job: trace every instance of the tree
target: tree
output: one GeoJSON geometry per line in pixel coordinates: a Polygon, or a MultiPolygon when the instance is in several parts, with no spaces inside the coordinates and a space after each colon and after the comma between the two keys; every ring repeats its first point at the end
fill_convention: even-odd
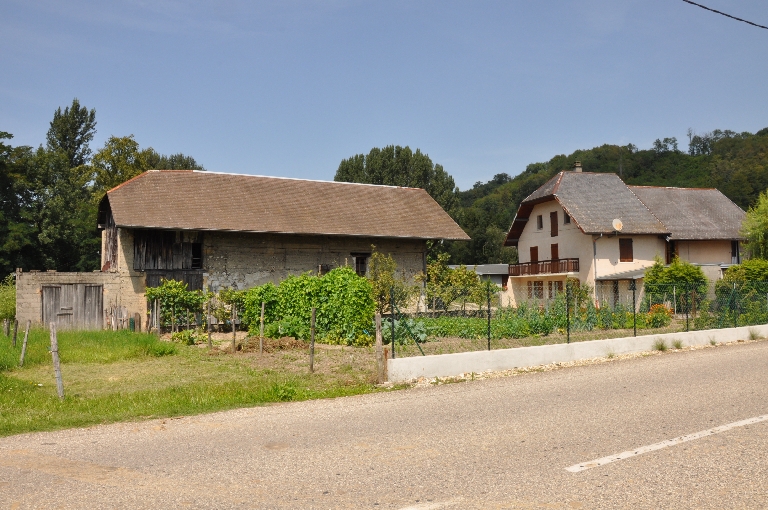
{"type": "Polygon", "coordinates": [[[422,188],[426,190],[445,211],[451,214],[458,205],[457,195],[458,190],[452,177],[438,164],[434,164],[429,157],[418,149],[414,152],[407,146],[403,147],[390,145],[381,149],[373,147],[367,155],[359,154],[341,161],[334,178],[335,181],[422,188]]]}
{"type": "Polygon", "coordinates": [[[756,204],[748,210],[741,229],[742,234],[746,239],[745,250],[750,258],[757,258],[764,259],[768,258],[768,191],[763,191],[759,196],[756,204]]]}
{"type": "Polygon", "coordinates": [[[100,150],[94,155],[92,164],[94,169],[94,183],[97,190],[104,192],[142,173],[150,168],[149,161],[153,154],[153,149],[141,150],[133,135],[123,137],[111,136],[100,150]]]}
{"type": "Polygon", "coordinates": [[[373,298],[376,304],[376,311],[379,313],[392,312],[390,304],[393,296],[395,305],[401,309],[409,304],[419,291],[418,285],[412,285],[403,277],[397,277],[397,264],[391,255],[378,252],[374,250],[370,258],[369,268],[367,277],[371,284],[373,298]]]}
{"type": "Polygon", "coordinates": [[[182,153],[173,154],[169,156],[159,154],[149,147],[146,157],[146,162],[149,169],[166,170],[206,170],[203,166],[197,163],[193,157],[187,156],[182,153]]]}
{"type": "Polygon", "coordinates": [[[46,139],[48,150],[55,151],[62,150],[66,155],[70,169],[86,164],[91,153],[89,142],[94,138],[96,123],[94,109],[88,110],[85,106],[81,106],[78,99],[74,98],[71,107],[65,107],[64,111],[59,107],[54,114],[46,139]]]}

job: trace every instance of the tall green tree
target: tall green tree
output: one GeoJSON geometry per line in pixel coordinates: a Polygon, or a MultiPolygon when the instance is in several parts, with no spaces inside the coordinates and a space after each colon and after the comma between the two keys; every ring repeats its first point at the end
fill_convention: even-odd
{"type": "Polygon", "coordinates": [[[768,259],[768,191],[763,191],[759,196],[756,204],[748,210],[742,226],[742,234],[746,239],[745,250],[750,258],[768,259]]]}
{"type": "Polygon", "coordinates": [[[423,188],[450,214],[455,212],[458,205],[458,190],[453,179],[440,164],[434,164],[430,158],[418,149],[414,152],[408,147],[390,145],[383,148],[372,148],[367,155],[359,154],[343,160],[340,164],[334,177],[335,181],[423,188]]]}
{"type": "Polygon", "coordinates": [[[91,153],[89,146],[96,132],[95,109],[88,110],[85,106],[81,106],[78,99],[74,98],[71,106],[65,107],[64,111],[59,107],[55,112],[46,137],[47,149],[53,151],[63,151],[67,156],[69,168],[73,168],[87,163],[91,153]]]}

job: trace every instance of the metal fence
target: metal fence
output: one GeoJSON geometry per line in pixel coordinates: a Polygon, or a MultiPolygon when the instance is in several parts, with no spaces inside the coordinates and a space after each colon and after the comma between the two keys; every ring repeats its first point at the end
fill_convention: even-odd
{"type": "Polygon", "coordinates": [[[454,292],[459,298],[447,303],[424,294],[405,311],[395,305],[395,313],[385,317],[383,331],[385,344],[395,339],[392,356],[406,356],[570,342],[575,341],[754,325],[768,323],[768,282],[712,282],[704,284],[646,284],[630,280],[598,282],[594,289],[557,282],[514,288],[486,287],[486,295],[454,292]]]}

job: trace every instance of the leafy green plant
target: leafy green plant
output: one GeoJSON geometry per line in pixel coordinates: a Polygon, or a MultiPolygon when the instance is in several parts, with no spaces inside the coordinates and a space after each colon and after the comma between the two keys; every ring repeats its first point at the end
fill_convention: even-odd
{"type": "Polygon", "coordinates": [[[671,323],[672,311],[662,304],[657,304],[652,306],[648,314],[647,323],[650,328],[659,328],[668,326],[671,323]]]}
{"type": "Polygon", "coordinates": [[[148,301],[158,300],[161,308],[161,324],[165,326],[169,325],[176,326],[183,324],[190,318],[190,314],[199,313],[203,311],[203,307],[206,297],[201,291],[191,291],[187,290],[187,284],[181,281],[163,279],[160,286],[156,287],[147,288],[145,294],[148,301]]]}
{"type": "Polygon", "coordinates": [[[9,274],[0,283],[0,320],[8,319],[9,320],[15,318],[16,299],[15,278],[14,274],[9,274]]]}

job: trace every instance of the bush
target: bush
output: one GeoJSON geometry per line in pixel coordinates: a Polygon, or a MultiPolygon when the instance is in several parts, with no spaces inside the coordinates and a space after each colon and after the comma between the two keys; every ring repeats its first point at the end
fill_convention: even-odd
{"type": "Polygon", "coordinates": [[[370,282],[366,278],[358,276],[352,268],[342,267],[333,270],[322,276],[317,276],[310,273],[289,277],[277,286],[270,283],[248,290],[243,297],[243,316],[248,322],[251,335],[258,334],[262,302],[265,302],[265,335],[271,337],[290,336],[299,339],[308,339],[310,335],[311,309],[316,307],[316,340],[327,343],[354,345],[368,345],[372,344],[373,320],[375,306],[370,282]]]}
{"type": "Polygon", "coordinates": [[[653,328],[659,328],[668,326],[671,323],[672,311],[662,304],[657,304],[652,306],[650,311],[648,312],[647,323],[648,327],[653,328]]]}
{"type": "Polygon", "coordinates": [[[0,320],[7,319],[11,320],[15,318],[16,297],[15,280],[14,274],[9,274],[0,284],[0,320]]]}

